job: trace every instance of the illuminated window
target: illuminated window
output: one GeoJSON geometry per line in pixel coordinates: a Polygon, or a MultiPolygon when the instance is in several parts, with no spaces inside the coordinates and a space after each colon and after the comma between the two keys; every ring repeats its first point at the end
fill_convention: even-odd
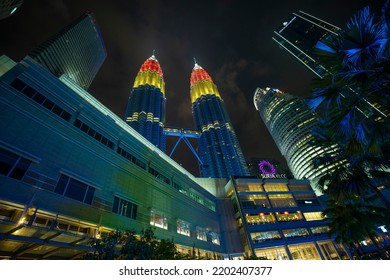
{"type": "Polygon", "coordinates": [[[168,229],[168,226],[167,219],[163,214],[159,214],[153,211],[151,211],[150,221],[150,225],[165,229],[168,229]]]}
{"type": "Polygon", "coordinates": [[[286,184],[274,183],[268,183],[264,185],[264,188],[266,192],[284,192],[289,191],[289,190],[286,184]]]}
{"type": "Polygon", "coordinates": [[[7,150],[0,148],[0,174],[19,180],[21,180],[27,171],[31,163],[31,160],[29,160],[11,152],[7,150]]]}
{"type": "Polygon", "coordinates": [[[113,212],[118,214],[135,220],[137,215],[137,205],[130,202],[124,199],[116,197],[114,197],[113,210],[113,212]]]}
{"type": "Polygon", "coordinates": [[[197,238],[198,240],[207,241],[207,232],[204,228],[198,227],[196,228],[196,232],[197,238]]]}
{"type": "Polygon", "coordinates": [[[307,212],[302,214],[304,215],[304,216],[307,222],[308,221],[322,220],[324,219],[324,215],[323,217],[322,212],[307,212]]]}
{"type": "Polygon", "coordinates": [[[308,244],[288,245],[288,248],[293,258],[293,259],[310,260],[319,260],[321,259],[319,254],[313,243],[306,243],[308,244]]]}
{"type": "Polygon", "coordinates": [[[257,232],[253,232],[250,234],[253,242],[254,244],[272,240],[280,240],[281,238],[280,232],[276,230],[274,231],[257,232]]]}
{"type": "Polygon", "coordinates": [[[302,215],[300,211],[294,212],[290,212],[287,211],[283,212],[276,212],[276,215],[278,222],[290,222],[299,221],[303,220],[303,219],[302,215]]]}
{"type": "Polygon", "coordinates": [[[325,259],[330,260],[336,260],[340,259],[340,258],[334,246],[332,241],[328,241],[324,242],[317,242],[323,255],[325,259]]]}
{"type": "Polygon", "coordinates": [[[211,241],[213,244],[220,245],[220,239],[218,234],[214,232],[211,232],[210,235],[211,241]]]}
{"type": "Polygon", "coordinates": [[[281,207],[296,207],[297,205],[292,195],[290,194],[271,194],[267,197],[269,197],[271,204],[274,208],[281,207]]]}
{"type": "Polygon", "coordinates": [[[321,226],[317,227],[310,227],[310,229],[313,235],[327,234],[329,231],[330,230],[328,226],[321,226]]]}
{"type": "Polygon", "coordinates": [[[309,233],[307,229],[305,228],[298,228],[294,229],[289,229],[283,230],[283,234],[285,238],[289,238],[304,237],[308,237],[309,235],[309,233]]]}
{"type": "Polygon", "coordinates": [[[242,205],[244,209],[255,209],[259,207],[260,208],[270,208],[270,204],[266,196],[267,195],[243,195],[245,196],[240,196],[240,198],[242,205]]]}
{"type": "Polygon", "coordinates": [[[177,220],[177,233],[187,236],[190,236],[190,225],[189,223],[182,220],[177,220]]]}
{"type": "Polygon", "coordinates": [[[273,260],[288,260],[289,258],[286,249],[283,247],[271,247],[273,248],[255,249],[255,253],[257,257],[266,258],[264,259],[273,260]]]}
{"type": "Polygon", "coordinates": [[[245,214],[245,217],[248,225],[259,225],[266,224],[275,223],[275,219],[272,213],[260,213],[258,214],[252,214],[254,215],[245,214]]]}

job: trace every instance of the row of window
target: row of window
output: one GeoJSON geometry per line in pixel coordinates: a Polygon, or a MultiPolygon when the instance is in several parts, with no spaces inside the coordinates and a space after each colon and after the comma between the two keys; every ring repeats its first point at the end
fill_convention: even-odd
{"type": "MultiPolygon", "coordinates": [[[[309,229],[305,228],[293,228],[295,229],[290,229],[282,230],[282,235],[279,230],[266,231],[262,232],[254,232],[250,233],[251,238],[254,244],[262,243],[264,242],[281,240],[283,235],[285,239],[308,237],[310,236],[309,229]]],[[[311,227],[310,229],[313,235],[323,234],[327,234],[329,232],[329,228],[327,226],[323,226],[321,227],[311,227]]]]}
{"type": "Polygon", "coordinates": [[[305,221],[303,220],[310,221],[323,220],[324,218],[321,212],[306,212],[302,214],[299,210],[296,212],[285,212],[267,213],[249,214],[245,214],[245,218],[248,225],[254,225],[273,224],[277,222],[275,221],[282,222],[288,222],[305,221]]]}
{"type": "Polygon", "coordinates": [[[114,145],[114,143],[98,132],[84,123],[78,119],[76,119],[75,123],[74,121],[74,126],[98,141],[104,145],[111,149],[113,149],[114,145]]]}
{"type": "Polygon", "coordinates": [[[240,195],[240,199],[242,206],[244,210],[262,208],[266,209],[271,207],[276,208],[282,208],[312,206],[316,206],[320,205],[320,204],[314,193],[312,194],[270,194],[266,195],[261,194],[251,195],[240,195]]]}
{"type": "Polygon", "coordinates": [[[288,192],[309,191],[313,191],[310,185],[304,184],[290,184],[292,185],[285,183],[265,183],[263,184],[259,182],[251,182],[249,183],[240,183],[237,187],[237,192],[288,192]]]}
{"type": "MultiPolygon", "coordinates": [[[[204,228],[200,227],[196,227],[194,231],[198,240],[201,240],[206,242],[210,242],[217,245],[220,245],[220,241],[218,233],[208,231],[204,228]]],[[[156,213],[155,211],[151,211],[150,218],[150,225],[161,228],[167,230],[168,228],[168,219],[165,215],[160,213],[156,213]]],[[[177,218],[176,225],[176,233],[190,237],[191,235],[191,224],[187,222],[177,218]]]]}

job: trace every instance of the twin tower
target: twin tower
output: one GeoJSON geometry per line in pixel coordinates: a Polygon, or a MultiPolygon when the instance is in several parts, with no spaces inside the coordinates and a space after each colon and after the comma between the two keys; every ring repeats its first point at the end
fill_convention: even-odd
{"type": "MultiPolygon", "coordinates": [[[[231,176],[248,176],[249,172],[242,151],[223,102],[216,86],[213,82],[210,76],[202,67],[195,63],[190,80],[190,92],[192,104],[192,110],[198,136],[198,157],[200,164],[201,177],[210,178],[228,178],[231,176]]],[[[143,63],[135,79],[134,85],[129,97],[128,103],[125,115],[125,121],[132,127],[158,148],[165,152],[165,135],[164,130],[166,111],[165,82],[164,82],[162,69],[156,57],[153,55],[143,63]]]]}

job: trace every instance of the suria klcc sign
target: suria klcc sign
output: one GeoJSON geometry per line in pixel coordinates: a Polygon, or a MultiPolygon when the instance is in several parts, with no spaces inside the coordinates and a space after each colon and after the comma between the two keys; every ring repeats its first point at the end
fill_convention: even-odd
{"type": "Polygon", "coordinates": [[[259,170],[261,173],[262,178],[286,178],[286,175],[284,174],[277,174],[277,171],[274,165],[270,162],[265,160],[261,160],[258,164],[259,170]]]}

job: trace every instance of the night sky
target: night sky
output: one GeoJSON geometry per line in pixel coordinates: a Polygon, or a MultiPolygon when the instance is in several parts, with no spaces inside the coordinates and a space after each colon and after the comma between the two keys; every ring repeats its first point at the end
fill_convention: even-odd
{"type": "MultiPolygon", "coordinates": [[[[0,21],[0,55],[5,54],[17,62],[36,46],[61,29],[86,11],[94,13],[102,33],[108,55],[89,92],[118,116],[123,118],[128,98],[136,75],[143,62],[152,55],[154,49],[163,71],[166,86],[167,110],[166,125],[171,126],[194,128],[190,98],[190,75],[194,64],[193,57],[208,72],[217,86],[226,106],[243,151],[246,158],[263,157],[284,161],[253,105],[253,96],[257,87],[274,87],[293,94],[305,97],[310,96],[310,82],[315,76],[285,51],[281,50],[271,38],[273,32],[294,12],[301,10],[341,27],[345,26],[347,20],[358,10],[368,5],[379,15],[380,8],[385,1],[337,0],[320,1],[314,0],[244,1],[223,0],[219,1],[155,1],[113,0],[109,1],[89,0],[70,0],[66,1],[52,0],[25,0],[21,8],[15,15],[0,21]]],[[[196,160],[182,142],[181,148],[176,151],[173,158],[196,176],[198,171],[196,160]]],[[[167,143],[169,151],[176,139],[173,139],[167,143]]]]}

